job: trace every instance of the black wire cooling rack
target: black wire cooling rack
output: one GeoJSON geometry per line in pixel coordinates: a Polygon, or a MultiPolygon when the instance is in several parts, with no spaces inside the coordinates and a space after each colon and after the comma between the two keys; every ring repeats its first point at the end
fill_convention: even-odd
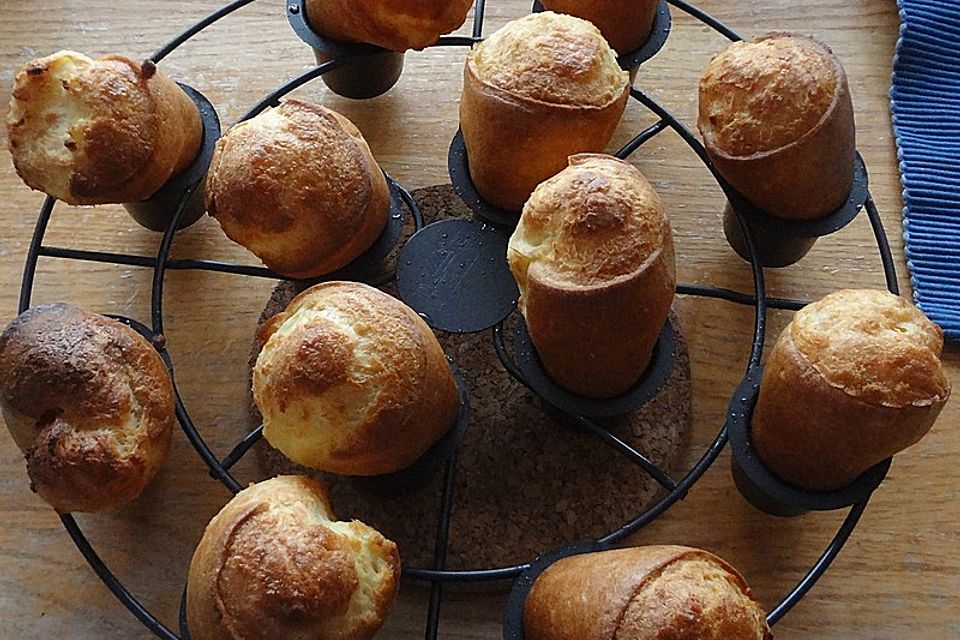
{"type": "MultiPolygon", "coordinates": [[[[537,569],[554,556],[608,548],[634,534],[686,496],[688,491],[712,465],[729,441],[731,422],[737,418],[736,404],[749,400],[741,387],[733,397],[729,417],[697,462],[678,480],[603,427],[598,420],[567,412],[578,425],[646,471],[665,491],[657,502],[599,540],[571,545],[525,564],[449,571],[445,567],[451,513],[455,506],[454,483],[457,471],[456,453],[445,465],[441,502],[438,506],[435,552],[431,567],[403,567],[405,579],[431,585],[424,638],[437,639],[445,584],[515,580],[516,591],[531,583],[537,569]]],[[[150,340],[161,355],[174,382],[176,414],[184,434],[210,469],[210,475],[236,494],[242,487],[230,470],[262,437],[262,427],[250,432],[222,459],[213,452],[192,420],[176,386],[173,363],[165,345],[163,300],[165,276],[169,270],[206,270],[242,276],[283,280],[281,276],[263,267],[199,259],[172,259],[169,253],[187,206],[199,187],[200,179],[184,187],[155,257],[44,245],[45,234],[57,201],[48,197],[40,210],[26,260],[19,302],[20,313],[30,307],[36,269],[40,257],[116,264],[153,269],[150,327],[117,316],[150,340]]],[[[779,224],[775,232],[810,237],[827,234],[850,222],[864,208],[878,246],[887,288],[898,294],[895,266],[877,208],[866,188],[865,167],[862,198],[854,198],[818,228],[794,223],[776,223],[749,205],[713,168],[701,143],[683,123],[641,89],[631,88],[631,98],[658,118],[656,123],[634,136],[616,155],[625,159],[647,142],[669,128],[683,140],[711,172],[730,202],[744,239],[754,281],[753,294],[715,287],[678,284],[677,294],[717,299],[755,307],[754,333],[744,378],[745,384],[758,379],[768,309],[799,310],[808,301],[767,296],[754,229],[779,224]]],[[[871,492],[885,475],[889,460],[875,472],[869,487],[841,505],[850,509],[837,532],[814,565],[766,617],[771,626],[782,619],[823,575],[851,535],[866,507],[871,492]]],[[[79,550],[110,591],[156,636],[165,640],[184,640],[189,637],[181,605],[179,636],[159,621],[105,565],[70,513],[60,519],[79,550]]],[[[349,58],[332,58],[283,84],[252,107],[240,121],[254,117],[297,88],[341,67],[349,58]]],[[[700,9],[681,0],[663,0],[660,9],[659,25],[666,25],[658,38],[665,42],[669,33],[670,6],[696,19],[732,41],[741,40],[737,33],[700,9]]],[[[202,30],[255,0],[237,0],[208,15],[158,50],[148,59],[156,64],[202,30]]],[[[507,372],[531,388],[536,389],[505,345],[503,321],[491,328],[492,343],[507,372]]],[[[477,0],[472,36],[443,36],[432,47],[469,47],[483,38],[485,0],[477,0]]],[[[425,226],[416,200],[404,188],[390,180],[400,217],[410,216],[417,231],[425,226]]],[[[395,272],[368,273],[356,278],[373,285],[385,285],[394,279],[395,272]]],[[[522,639],[522,629],[510,626],[516,612],[507,611],[504,638],[522,639]]],[[[301,0],[289,0],[287,8],[291,21],[302,12],[301,0]]],[[[348,270],[324,279],[358,276],[348,270]]]]}

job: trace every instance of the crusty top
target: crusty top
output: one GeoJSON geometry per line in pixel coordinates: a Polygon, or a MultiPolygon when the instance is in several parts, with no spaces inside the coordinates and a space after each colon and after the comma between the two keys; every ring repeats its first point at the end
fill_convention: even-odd
{"type": "Polygon", "coordinates": [[[594,25],[577,17],[546,11],[512,21],[475,47],[468,59],[479,79],[483,82],[520,96],[545,103],[578,106],[603,107],[621,98],[629,82],[629,74],[620,68],[615,53],[594,25]]]}
{"type": "Polygon", "coordinates": [[[83,54],[71,51],[60,52],[29,62],[16,73],[7,122],[9,144],[17,171],[27,185],[71,204],[93,204],[130,202],[146,198],[156,189],[194,157],[202,128],[198,111],[190,106],[178,109],[159,102],[170,99],[168,92],[179,90],[167,78],[160,76],[154,67],[142,67],[124,56],[110,55],[94,60],[83,54]],[[161,144],[174,145],[166,167],[150,167],[159,175],[143,177],[139,175],[153,161],[161,144]],[[190,139],[193,149],[182,149],[174,141],[160,142],[165,126],[177,128],[170,139],[190,139]],[[174,115],[187,121],[165,122],[174,115]],[[178,154],[185,154],[177,165],[178,154]]]}
{"type": "Polygon", "coordinates": [[[715,557],[704,552],[692,552],[662,567],[644,583],[629,602],[613,640],[764,640],[770,636],[763,611],[753,599],[743,579],[715,557]]]}
{"type": "MultiPolygon", "coordinates": [[[[395,544],[367,525],[357,521],[339,523],[331,510],[324,486],[303,476],[283,476],[253,485],[237,495],[209,524],[190,570],[191,596],[202,600],[194,604],[208,616],[215,616],[226,638],[233,640],[316,640],[358,640],[372,637],[382,624],[399,587],[399,557],[395,544]]],[[[204,632],[210,619],[198,624],[204,632]]]]}
{"type": "Polygon", "coordinates": [[[253,371],[254,399],[264,418],[265,437],[291,459],[311,467],[338,473],[373,475],[393,472],[412,463],[451,426],[457,407],[457,389],[438,342],[423,320],[402,302],[374,288],[356,282],[328,282],[314,286],[297,296],[282,314],[277,315],[260,329],[265,343],[253,371]]]}
{"type": "Polygon", "coordinates": [[[811,38],[787,34],[771,34],[757,38],[754,42],[735,42],[711,60],[701,79],[699,89],[699,125],[701,130],[719,149],[733,156],[745,156],[772,150],[791,144],[815,128],[825,118],[840,92],[841,83],[845,83],[844,71],[838,59],[827,46],[811,38]]]}
{"type": "Polygon", "coordinates": [[[306,6],[308,19],[317,31],[335,40],[367,43],[398,51],[410,49],[421,49],[435,42],[442,35],[458,29],[464,22],[474,0],[307,0],[306,6]]]}
{"type": "Polygon", "coordinates": [[[532,270],[539,279],[576,287],[589,287],[611,282],[635,273],[660,254],[670,230],[661,199],[638,169],[625,161],[601,154],[579,154],[570,158],[568,167],[536,188],[524,208],[520,221],[508,245],[508,255],[511,267],[522,290],[532,270]]]}
{"type": "MultiPolygon", "coordinates": [[[[139,429],[159,432],[169,428],[173,416],[171,384],[162,361],[150,343],[132,329],[116,321],[67,304],[51,304],[35,307],[20,315],[0,336],[0,399],[5,407],[37,420],[38,425],[56,421],[82,432],[97,433],[108,439],[124,441],[134,436],[139,429]],[[131,430],[116,430],[129,425],[131,430]]],[[[36,443],[18,442],[24,450],[36,443]]]]}
{"type": "Polygon", "coordinates": [[[762,609],[752,598],[748,585],[733,567],[709,552],[689,547],[666,545],[653,545],[618,549],[565,557],[547,568],[535,581],[524,606],[524,626],[528,640],[769,640],[770,636],[762,609]]]}
{"type": "MultiPolygon", "coordinates": [[[[218,221],[228,237],[252,251],[274,270],[292,277],[313,277],[342,266],[355,256],[346,250],[366,223],[365,217],[378,183],[385,189],[384,177],[369,155],[369,150],[359,131],[349,120],[322,106],[294,99],[290,99],[233,128],[218,142],[207,179],[207,209],[218,221]],[[317,263],[332,263],[332,268],[316,270],[317,263]]],[[[390,204],[385,200],[381,211],[375,212],[385,224],[390,204]]]]}
{"type": "Polygon", "coordinates": [[[940,360],[943,343],[943,331],[913,305],[899,296],[880,290],[839,290],[799,311],[784,333],[790,337],[799,353],[816,369],[827,383],[865,402],[893,407],[930,405],[947,397],[951,388],[940,360]]]}
{"type": "Polygon", "coordinates": [[[115,321],[64,303],[35,307],[20,315],[0,336],[0,399],[5,421],[19,447],[27,454],[27,468],[36,490],[59,511],[96,511],[121,505],[138,496],[164,460],[174,419],[173,389],[163,362],[151,344],[132,329],[115,321]]]}

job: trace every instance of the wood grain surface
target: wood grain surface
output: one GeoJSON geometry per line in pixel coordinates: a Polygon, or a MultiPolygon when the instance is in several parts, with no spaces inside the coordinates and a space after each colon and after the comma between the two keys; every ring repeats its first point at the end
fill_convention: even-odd
{"type": "MultiPolygon", "coordinates": [[[[941,640],[960,637],[960,464],[960,401],[952,401],[927,439],[898,457],[848,545],[822,581],[776,629],[777,638],[941,640]]],[[[22,457],[11,439],[0,435],[0,638],[150,638],[149,633],[112,598],[73,546],[54,513],[29,491],[22,457]]],[[[898,261],[901,287],[910,286],[902,259],[899,185],[887,96],[898,23],[892,0],[702,1],[702,6],[744,34],[786,29],[814,35],[831,44],[848,69],[856,108],[859,146],[898,261]]],[[[227,452],[245,415],[245,367],[252,331],[272,283],[204,272],[170,273],[165,297],[167,336],[183,396],[197,424],[218,452],[227,452]]],[[[229,499],[226,491],[210,478],[183,436],[178,434],[168,464],[141,500],[120,512],[78,519],[114,572],[167,624],[173,625],[189,559],[207,521],[229,499]]],[[[635,543],[677,543],[704,547],[726,558],[744,572],[765,607],[773,607],[818,557],[843,518],[842,512],[776,520],[754,511],[732,486],[726,452],[689,497],[636,536],[635,543]]],[[[361,128],[386,170],[409,188],[446,182],[446,149],[455,130],[464,50],[451,48],[410,53],[401,83],[384,97],[359,103],[329,95],[320,83],[309,84],[297,93],[341,111],[361,128]]],[[[6,104],[15,68],[29,59],[66,47],[94,54],[118,52],[142,59],[179,30],[219,6],[216,0],[113,1],[101,0],[0,1],[0,101],[6,104]]],[[[260,0],[199,35],[161,64],[165,72],[205,92],[228,124],[279,83],[311,67],[312,54],[289,29],[280,0],[260,0]]],[[[652,140],[632,157],[665,199],[675,228],[680,280],[751,291],[749,268],[726,246],[720,226],[723,198],[698,159],[669,131],[652,140]]],[[[694,391],[694,430],[685,460],[691,465],[720,428],[726,402],[745,366],[752,329],[752,309],[723,302],[678,297],[676,308],[690,345],[694,391]]],[[[882,287],[880,263],[867,220],[862,217],[834,236],[824,239],[800,265],[767,273],[770,294],[814,298],[843,286],[882,287]]],[[[150,270],[44,259],[39,266],[34,302],[71,301],[95,310],[149,319],[150,270]]],[[[694,123],[697,80],[710,55],[725,46],[722,37],[674,10],[675,28],[664,51],[642,69],[637,83],[689,123],[694,123]]],[[[21,184],[6,152],[0,154],[0,315],[4,324],[15,316],[22,265],[42,197],[21,184]]],[[[47,244],[153,255],[160,237],[139,227],[118,207],[74,208],[58,206],[47,237],[47,244]]],[[[441,638],[499,639],[502,593],[450,590],[444,602],[441,638]]],[[[207,218],[175,238],[175,255],[255,262],[246,252],[227,241],[213,220],[207,218]]],[[[409,583],[380,638],[422,638],[427,593],[409,583]]],[[[529,0],[490,0],[487,32],[529,11],[529,0]]],[[[632,102],[611,148],[655,120],[632,102]]],[[[945,355],[954,385],[960,383],[960,352],[949,346],[945,355]]],[[[774,338],[790,314],[771,312],[770,340],[774,338]]],[[[237,471],[244,482],[257,479],[249,464],[237,471]]]]}

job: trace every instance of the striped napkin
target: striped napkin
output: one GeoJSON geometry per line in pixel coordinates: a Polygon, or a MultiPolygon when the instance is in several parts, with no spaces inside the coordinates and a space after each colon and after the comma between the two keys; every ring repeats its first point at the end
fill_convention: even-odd
{"type": "Polygon", "coordinates": [[[894,66],[891,94],[894,131],[898,146],[904,198],[904,232],[907,260],[917,304],[933,320],[941,325],[949,341],[960,341],[960,3],[953,0],[899,0],[901,26],[894,66]]]}

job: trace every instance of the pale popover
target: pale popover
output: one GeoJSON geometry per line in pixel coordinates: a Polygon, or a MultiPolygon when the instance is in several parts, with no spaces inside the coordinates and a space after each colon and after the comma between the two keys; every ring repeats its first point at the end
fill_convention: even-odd
{"type": "Polygon", "coordinates": [[[811,38],[781,32],[758,37],[754,42],[736,42],[711,60],[700,81],[698,125],[709,157],[723,177],[752,203],[769,214],[788,219],[805,220],[823,217],[836,209],[847,199],[853,182],[856,144],[853,108],[846,74],[839,60],[827,46],[811,38]]]}
{"type": "Polygon", "coordinates": [[[88,205],[137,202],[148,198],[192,162],[199,152],[203,128],[198,108],[183,90],[150,62],[140,65],[121,55],[108,55],[95,60],[74,51],[63,51],[28,62],[17,72],[6,122],[9,146],[17,172],[27,185],[72,205],[88,205]]]}
{"type": "Polygon", "coordinates": [[[25,456],[32,489],[59,512],[97,512],[121,506],[137,498],[159,470],[166,457],[175,417],[173,388],[164,363],[153,346],[136,331],[116,321],[63,303],[33,307],[14,320],[0,336],[0,406],[8,429],[25,456]]]}
{"type": "Polygon", "coordinates": [[[680,546],[646,546],[572,556],[559,560],[537,578],[527,598],[524,610],[524,637],[529,640],[766,640],[772,638],[764,614],[741,575],[725,561],[706,551],[680,546]]]}
{"type": "Polygon", "coordinates": [[[436,42],[440,36],[456,30],[463,25],[474,0],[306,0],[307,19],[317,32],[336,41],[366,43],[399,52],[411,49],[422,49],[436,42]]]}
{"type": "Polygon", "coordinates": [[[800,310],[779,337],[767,361],[751,426],[752,440],[763,463],[783,481],[811,490],[834,490],[849,485],[867,469],[917,442],[931,427],[950,395],[950,384],[940,360],[943,343],[942,330],[905,299],[879,290],[840,290],[800,310]]]}
{"type": "Polygon", "coordinates": [[[367,640],[376,634],[389,612],[399,588],[400,564],[397,547],[374,529],[358,521],[338,521],[331,508],[324,486],[303,476],[282,476],[252,485],[237,495],[210,521],[190,565],[187,592],[187,619],[192,640],[367,640]]]}
{"type": "Polygon", "coordinates": [[[631,0],[627,2],[620,0],[540,0],[543,7],[548,10],[573,15],[589,21],[598,27],[610,46],[621,56],[630,53],[641,47],[649,38],[660,0],[631,0]]]}
{"type": "Polygon", "coordinates": [[[627,162],[606,155],[584,154],[571,157],[567,168],[537,187],[524,207],[519,223],[508,244],[508,260],[521,294],[519,306],[542,363],[555,381],[572,392],[590,397],[610,397],[628,390],[645,371],[672,304],[676,282],[675,256],[671,229],[661,199],[640,171],[627,162]]]}
{"type": "Polygon", "coordinates": [[[535,187],[564,168],[568,157],[577,153],[602,151],[611,139],[623,113],[629,93],[629,74],[618,66],[616,55],[595,26],[579,18],[546,11],[513,21],[473,48],[466,59],[464,87],[460,107],[460,121],[472,180],[479,193],[491,203],[506,210],[519,211],[535,187]]]}
{"type": "Polygon", "coordinates": [[[264,345],[253,369],[253,396],[264,420],[264,435],[268,442],[295,462],[316,469],[346,475],[371,476],[397,472],[417,460],[452,427],[459,409],[459,394],[448,363],[434,334],[416,313],[400,301],[367,285],[351,282],[327,282],[308,289],[296,297],[283,312],[261,326],[259,337],[264,345]]]}

